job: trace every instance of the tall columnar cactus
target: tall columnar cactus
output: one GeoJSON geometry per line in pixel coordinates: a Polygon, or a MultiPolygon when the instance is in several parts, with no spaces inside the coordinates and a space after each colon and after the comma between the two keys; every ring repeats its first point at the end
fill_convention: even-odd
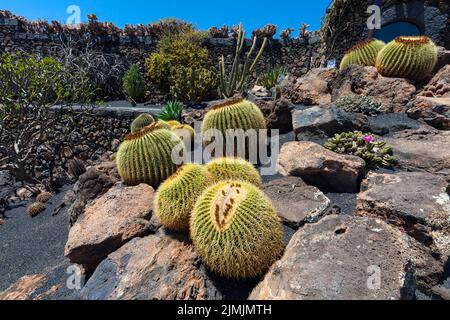
{"type": "Polygon", "coordinates": [[[225,98],[229,98],[233,96],[237,93],[243,94],[249,86],[251,75],[264,51],[267,46],[268,41],[267,37],[265,37],[260,48],[253,61],[250,61],[256,48],[258,38],[254,36],[252,41],[252,45],[249,51],[245,54],[244,61],[241,61],[246,44],[245,37],[245,32],[241,23],[237,31],[237,37],[236,50],[232,67],[230,72],[228,75],[226,69],[224,56],[222,55],[220,63],[219,86],[219,94],[225,98]]]}
{"type": "Polygon", "coordinates": [[[283,231],[281,223],[269,198],[253,184],[240,181],[222,181],[206,189],[197,201],[193,210],[190,222],[190,234],[194,245],[200,257],[209,267],[213,271],[225,277],[232,278],[250,278],[260,276],[283,254],[283,231]]]}
{"type": "Polygon", "coordinates": [[[116,160],[119,173],[123,181],[128,185],[136,185],[142,183],[148,184],[156,188],[162,181],[166,179],[174,173],[181,164],[174,163],[172,156],[172,152],[176,153],[177,148],[181,153],[186,151],[183,142],[172,132],[166,128],[166,125],[156,122],[134,133],[127,135],[124,141],[120,146],[117,155],[116,160]]]}
{"type": "Polygon", "coordinates": [[[155,121],[152,115],[151,115],[147,113],[144,113],[140,115],[132,122],[131,127],[131,132],[134,133],[139,130],[149,125],[155,121]]]}
{"type": "Polygon", "coordinates": [[[376,59],[379,52],[385,45],[385,42],[375,39],[371,39],[359,43],[354,46],[349,50],[347,52],[343,58],[340,65],[340,69],[341,71],[350,65],[373,66],[375,65],[376,59]]]}
{"type": "Polygon", "coordinates": [[[437,47],[431,39],[425,36],[402,36],[395,39],[386,45],[379,53],[376,62],[376,67],[382,76],[393,77],[406,78],[414,81],[418,81],[422,80],[431,74],[437,62],[437,47]]]}
{"type": "Polygon", "coordinates": [[[189,221],[192,210],[197,199],[204,190],[210,183],[209,175],[202,165],[194,164],[185,164],[175,173],[160,185],[156,193],[155,202],[155,213],[162,225],[171,230],[182,232],[189,232],[189,221]]]}
{"type": "MultiPolygon", "coordinates": [[[[204,118],[201,129],[203,141],[206,144],[214,140],[215,136],[220,132],[222,136],[224,144],[224,154],[226,151],[226,146],[230,144],[235,145],[235,139],[230,137],[227,140],[227,130],[241,129],[245,132],[250,129],[254,129],[257,136],[259,129],[266,129],[266,125],[264,117],[260,109],[253,103],[240,97],[227,99],[223,102],[212,106],[211,110],[207,112],[204,118]]],[[[247,141],[244,147],[247,155],[250,146],[257,147],[258,141],[253,141],[251,146],[247,141]]]]}
{"type": "Polygon", "coordinates": [[[236,180],[245,181],[253,184],[259,188],[262,184],[262,180],[260,175],[256,168],[249,162],[242,159],[225,157],[221,158],[215,159],[205,165],[205,169],[210,173],[212,182],[214,183],[225,180],[236,180]]]}

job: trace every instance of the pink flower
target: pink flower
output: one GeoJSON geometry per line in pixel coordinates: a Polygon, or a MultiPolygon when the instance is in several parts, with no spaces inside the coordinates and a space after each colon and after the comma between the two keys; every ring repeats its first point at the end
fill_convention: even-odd
{"type": "Polygon", "coordinates": [[[367,143],[369,143],[373,141],[373,137],[371,135],[367,135],[363,137],[363,140],[367,143]]]}

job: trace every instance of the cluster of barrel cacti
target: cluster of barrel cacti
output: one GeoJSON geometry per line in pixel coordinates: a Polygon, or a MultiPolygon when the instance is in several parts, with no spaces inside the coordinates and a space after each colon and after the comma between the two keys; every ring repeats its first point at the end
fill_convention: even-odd
{"type": "Polygon", "coordinates": [[[45,191],[40,193],[36,196],[36,201],[28,206],[26,210],[28,214],[32,217],[34,217],[38,215],[43,212],[46,208],[45,205],[53,196],[53,194],[49,192],[45,191]]]}
{"type": "Polygon", "coordinates": [[[211,270],[225,277],[234,278],[246,278],[259,276],[265,271],[281,256],[283,249],[283,232],[280,220],[275,211],[270,201],[258,187],[261,186],[261,178],[253,165],[243,159],[229,158],[219,158],[205,165],[191,164],[186,164],[158,188],[155,199],[155,214],[165,228],[176,231],[188,232],[198,253],[201,258],[211,270]]]}
{"type": "Polygon", "coordinates": [[[368,168],[373,169],[380,166],[387,167],[391,167],[395,163],[395,159],[393,156],[393,152],[391,147],[387,145],[385,141],[381,141],[374,134],[365,134],[359,131],[337,134],[333,137],[327,140],[324,146],[328,149],[338,153],[354,155],[364,159],[368,168]]]}
{"type": "Polygon", "coordinates": [[[437,47],[429,37],[425,36],[400,36],[385,45],[383,42],[373,39],[361,42],[349,50],[343,58],[340,65],[341,71],[350,65],[375,66],[381,75],[389,77],[396,77],[409,79],[413,81],[421,81],[431,74],[437,62],[438,54],[437,47]]]}

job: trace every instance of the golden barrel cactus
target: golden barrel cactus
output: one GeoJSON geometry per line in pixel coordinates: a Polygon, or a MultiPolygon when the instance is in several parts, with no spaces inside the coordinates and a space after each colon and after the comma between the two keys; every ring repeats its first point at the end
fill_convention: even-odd
{"type": "Polygon", "coordinates": [[[205,165],[205,168],[209,173],[214,184],[215,183],[224,180],[237,180],[249,182],[253,184],[258,187],[261,187],[262,183],[261,177],[257,169],[249,162],[243,159],[238,158],[226,157],[218,158],[211,161],[205,165]]]}
{"type": "Polygon", "coordinates": [[[359,43],[352,47],[344,56],[341,62],[340,67],[340,71],[341,71],[350,65],[370,66],[374,66],[376,61],[377,56],[380,50],[385,46],[385,42],[375,39],[371,39],[359,43]]]}
{"type": "Polygon", "coordinates": [[[152,115],[148,114],[149,113],[145,113],[140,115],[132,122],[131,127],[131,132],[133,133],[149,125],[155,121],[152,115]]]}

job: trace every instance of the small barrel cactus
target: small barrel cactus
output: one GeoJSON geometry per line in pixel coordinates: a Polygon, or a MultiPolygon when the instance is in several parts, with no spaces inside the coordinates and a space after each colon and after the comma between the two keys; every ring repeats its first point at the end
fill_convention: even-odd
{"type": "Polygon", "coordinates": [[[343,58],[340,65],[340,69],[341,71],[350,65],[373,66],[375,65],[376,59],[379,52],[385,45],[385,42],[375,39],[371,39],[359,43],[354,46],[349,50],[347,52],[343,58]]]}
{"type": "Polygon", "coordinates": [[[86,168],[83,161],[79,159],[75,158],[70,160],[69,159],[67,166],[69,174],[73,176],[77,181],[79,177],[86,172],[86,168]]]}
{"type": "MultiPolygon", "coordinates": [[[[223,152],[225,153],[227,144],[235,145],[235,139],[231,137],[227,140],[227,130],[241,129],[245,132],[252,129],[258,134],[258,130],[262,129],[266,129],[266,125],[264,117],[260,109],[253,103],[240,97],[225,100],[225,101],[212,106],[210,111],[207,112],[204,118],[201,129],[203,140],[205,144],[209,144],[215,137],[216,133],[221,133],[224,143],[224,148],[223,152]]],[[[249,144],[245,142],[246,157],[248,156],[249,144]]],[[[250,142],[257,146],[258,141],[250,142]]]]}
{"type": "Polygon", "coordinates": [[[166,129],[165,125],[158,122],[149,125],[137,132],[130,134],[125,137],[125,141],[121,144],[117,153],[116,160],[118,171],[123,181],[128,185],[136,185],[142,183],[148,184],[155,188],[163,181],[175,172],[180,165],[175,163],[172,158],[172,152],[175,147],[180,149],[180,153],[186,152],[182,140],[172,132],[166,129]]]}
{"type": "Polygon", "coordinates": [[[374,169],[380,166],[387,167],[391,167],[395,162],[395,158],[392,156],[393,152],[391,147],[387,145],[385,141],[378,141],[377,137],[371,134],[364,134],[358,131],[343,133],[334,135],[334,137],[327,140],[324,146],[328,149],[338,153],[355,155],[365,160],[367,168],[374,169]]]}
{"type": "Polygon", "coordinates": [[[27,207],[27,213],[32,217],[34,217],[38,215],[45,210],[45,204],[40,202],[35,202],[33,203],[27,207]]]}
{"type": "Polygon", "coordinates": [[[437,55],[438,51],[436,46],[431,39],[426,36],[401,36],[388,43],[378,54],[376,62],[376,67],[381,75],[389,77],[393,77],[406,78],[414,81],[418,81],[422,80],[431,74],[437,62],[437,55]]]}
{"type": "Polygon", "coordinates": [[[156,193],[155,200],[155,213],[162,225],[171,230],[182,232],[189,232],[189,221],[192,210],[197,199],[204,190],[210,183],[209,175],[202,165],[195,164],[185,164],[177,170],[178,171],[160,185],[156,193]]]}
{"type": "Polygon", "coordinates": [[[283,243],[283,231],[281,223],[269,198],[260,190],[252,184],[240,181],[222,181],[206,189],[197,201],[193,210],[190,222],[190,236],[199,255],[209,268],[220,275],[229,278],[252,278],[262,275],[275,261],[281,257],[284,248],[283,243]]]}
{"type": "Polygon", "coordinates": [[[258,187],[261,187],[262,183],[261,177],[257,169],[249,162],[243,159],[226,157],[215,159],[205,165],[205,169],[211,174],[211,178],[214,183],[222,180],[236,180],[245,181],[253,184],[258,187]]]}
{"type": "Polygon", "coordinates": [[[165,122],[170,126],[171,129],[180,125],[182,124],[179,121],[175,120],[169,120],[165,122]]]}
{"type": "Polygon", "coordinates": [[[153,116],[147,113],[145,113],[140,115],[132,122],[131,127],[131,132],[133,133],[155,122],[153,116]]]}
{"type": "Polygon", "coordinates": [[[350,95],[348,96],[341,97],[335,101],[335,105],[340,108],[347,112],[362,113],[371,116],[380,114],[385,112],[385,109],[383,105],[371,97],[367,96],[350,95]]]}
{"type": "Polygon", "coordinates": [[[53,194],[49,192],[42,192],[36,197],[36,201],[41,203],[45,203],[49,201],[53,196],[53,194]]]}

